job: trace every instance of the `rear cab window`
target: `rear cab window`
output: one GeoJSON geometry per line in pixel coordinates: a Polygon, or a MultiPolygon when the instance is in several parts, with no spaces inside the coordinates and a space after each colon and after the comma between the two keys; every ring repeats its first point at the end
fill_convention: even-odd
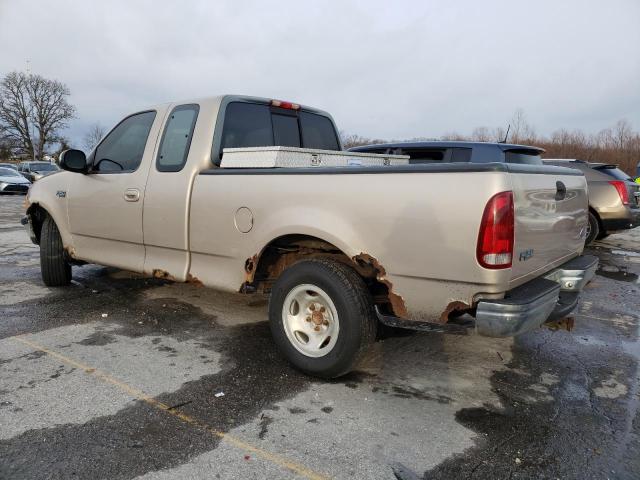
{"type": "Polygon", "coordinates": [[[244,102],[230,102],[226,108],[224,116],[221,144],[218,159],[222,158],[222,151],[226,148],[234,148],[283,146],[340,151],[340,146],[335,128],[332,121],[328,117],[308,111],[287,109],[263,104],[244,102]]]}

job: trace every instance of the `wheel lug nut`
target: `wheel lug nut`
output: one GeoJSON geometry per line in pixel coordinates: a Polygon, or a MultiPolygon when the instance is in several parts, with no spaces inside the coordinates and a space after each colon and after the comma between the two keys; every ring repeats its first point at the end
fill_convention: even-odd
{"type": "Polygon", "coordinates": [[[324,320],[323,323],[324,326],[328,326],[329,324],[330,323],[326,320],[324,320]]]}
{"type": "Polygon", "coordinates": [[[306,316],[306,321],[308,322],[312,322],[310,321],[312,320],[310,316],[308,316],[307,318],[306,316]]]}
{"type": "Polygon", "coordinates": [[[322,306],[319,311],[322,313],[323,313],[325,312],[325,308],[326,307],[322,306]]]}
{"type": "Polygon", "coordinates": [[[309,308],[311,311],[315,311],[316,307],[315,304],[312,303],[309,308]]]}
{"type": "Polygon", "coordinates": [[[314,327],[314,331],[318,331],[320,330],[320,326],[317,325],[314,327]]]}

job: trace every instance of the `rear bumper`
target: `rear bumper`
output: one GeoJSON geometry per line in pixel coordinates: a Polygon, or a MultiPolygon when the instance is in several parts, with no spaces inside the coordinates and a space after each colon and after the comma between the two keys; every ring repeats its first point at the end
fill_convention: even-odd
{"type": "Polygon", "coordinates": [[[502,337],[518,335],[538,327],[547,321],[558,319],[564,317],[574,309],[577,304],[579,293],[595,274],[598,264],[597,256],[580,256],[569,261],[544,275],[507,292],[504,299],[496,300],[482,300],[477,304],[475,325],[477,332],[482,335],[496,337],[502,337]]]}
{"type": "Polygon", "coordinates": [[[640,225],[640,208],[627,208],[628,215],[622,218],[610,218],[602,219],[602,224],[606,232],[610,233],[616,231],[624,230],[634,228],[640,225]]]}

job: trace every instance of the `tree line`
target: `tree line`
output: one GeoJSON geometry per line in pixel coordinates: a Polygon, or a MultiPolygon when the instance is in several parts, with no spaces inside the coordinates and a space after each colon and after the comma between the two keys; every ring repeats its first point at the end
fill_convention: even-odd
{"type": "MultiPolygon", "coordinates": [[[[391,142],[402,141],[423,141],[444,140],[467,141],[498,142],[506,140],[510,143],[538,146],[544,149],[543,158],[566,158],[597,162],[616,164],[633,178],[637,175],[636,169],[640,160],[640,132],[634,131],[630,122],[623,118],[612,126],[590,134],[578,129],[571,130],[562,128],[555,131],[549,136],[537,135],[534,127],[527,121],[523,110],[518,108],[508,123],[508,131],[503,127],[477,127],[469,134],[451,132],[439,137],[418,137],[402,140],[391,140],[391,142]]],[[[389,139],[369,138],[355,134],[340,132],[343,145],[346,148],[363,145],[388,143],[389,139]]]]}
{"type": "MultiPolygon", "coordinates": [[[[69,147],[69,141],[60,133],[67,127],[70,120],[75,117],[76,109],[69,101],[70,90],[64,83],[31,73],[11,72],[3,77],[0,83],[0,159],[23,157],[30,159],[41,159],[48,153],[58,153],[69,147]],[[54,145],[58,147],[55,152],[50,151],[54,145]]],[[[640,133],[633,130],[632,125],[624,118],[612,126],[591,134],[578,130],[559,129],[548,136],[537,135],[535,129],[527,120],[523,110],[518,108],[510,120],[508,131],[501,127],[477,127],[468,135],[452,132],[437,138],[411,138],[406,141],[437,140],[506,141],[513,143],[539,146],[545,149],[544,158],[575,158],[583,160],[617,164],[631,176],[635,176],[640,156],[640,133]]],[[[344,148],[362,145],[385,143],[385,140],[340,132],[344,148]]],[[[105,129],[97,122],[88,128],[83,140],[83,147],[90,151],[106,133],[105,129]]]]}

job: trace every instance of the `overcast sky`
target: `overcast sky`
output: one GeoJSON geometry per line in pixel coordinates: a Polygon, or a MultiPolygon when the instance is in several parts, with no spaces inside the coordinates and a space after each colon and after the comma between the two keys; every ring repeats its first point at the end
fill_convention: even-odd
{"type": "Polygon", "coordinates": [[[435,137],[453,131],[468,133],[476,126],[504,126],[516,108],[522,108],[538,133],[547,134],[560,127],[595,132],[625,117],[640,130],[640,0],[522,1],[332,1],[158,1],[59,1],[0,0],[0,76],[14,70],[27,70],[67,83],[78,114],[66,133],[77,147],[89,124],[97,122],[109,127],[127,113],[155,103],[223,93],[247,94],[291,100],[330,111],[342,130],[370,137],[388,138],[435,137]]]}

